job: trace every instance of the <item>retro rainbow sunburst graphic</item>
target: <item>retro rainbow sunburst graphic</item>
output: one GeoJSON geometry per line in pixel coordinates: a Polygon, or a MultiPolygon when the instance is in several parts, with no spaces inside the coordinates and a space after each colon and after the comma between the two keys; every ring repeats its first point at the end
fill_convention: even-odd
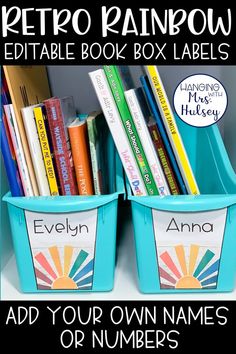
{"type": "Polygon", "coordinates": [[[183,245],[175,245],[174,249],[178,262],[174,261],[175,257],[171,257],[170,252],[166,251],[161,253],[159,256],[159,262],[164,265],[159,264],[159,273],[161,281],[161,289],[212,289],[216,288],[218,275],[219,263],[219,259],[214,260],[216,254],[209,249],[208,248],[202,256],[199,252],[201,246],[197,245],[190,245],[189,250],[189,257],[187,262],[186,257],[186,253],[183,245]]]}
{"type": "Polygon", "coordinates": [[[64,289],[73,290],[77,289],[82,290],[92,290],[94,258],[89,260],[89,253],[81,249],[78,254],[73,257],[74,249],[72,246],[64,246],[61,254],[57,246],[52,246],[46,250],[39,252],[34,255],[35,265],[35,273],[37,280],[38,289],[43,290],[52,289],[57,290],[64,289]]]}

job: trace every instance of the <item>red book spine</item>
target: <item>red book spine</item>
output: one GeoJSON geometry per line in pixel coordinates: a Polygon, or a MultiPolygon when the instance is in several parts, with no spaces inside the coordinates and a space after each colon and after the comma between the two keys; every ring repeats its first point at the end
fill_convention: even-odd
{"type": "Polygon", "coordinates": [[[56,164],[56,167],[59,179],[61,190],[62,195],[77,195],[78,193],[77,187],[73,171],[73,166],[71,162],[71,152],[69,143],[66,138],[64,122],[63,115],[61,108],[60,100],[55,98],[44,101],[45,105],[48,119],[48,124],[50,132],[53,147],[53,151],[56,164]]]}
{"type": "Polygon", "coordinates": [[[151,136],[153,142],[160,161],[163,170],[166,177],[169,188],[170,188],[171,194],[176,195],[181,194],[178,185],[173,171],[171,165],[169,158],[160,134],[156,125],[157,124],[152,124],[148,126],[151,136]]]}

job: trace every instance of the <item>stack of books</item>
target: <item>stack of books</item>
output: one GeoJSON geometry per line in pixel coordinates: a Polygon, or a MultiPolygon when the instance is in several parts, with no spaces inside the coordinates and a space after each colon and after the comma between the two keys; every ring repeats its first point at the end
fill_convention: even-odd
{"type": "Polygon", "coordinates": [[[157,195],[164,196],[168,195],[191,194],[195,195],[199,194],[199,190],[173,113],[159,73],[156,66],[146,66],[145,69],[146,74],[140,78],[142,87],[125,89],[126,84],[133,81],[127,79],[127,70],[124,70],[120,67],[110,65],[104,67],[89,74],[105,117],[109,127],[131,187],[133,194],[137,196],[147,196],[157,195]]]}
{"type": "Polygon", "coordinates": [[[108,193],[108,186],[106,156],[103,142],[109,133],[107,124],[102,112],[95,112],[77,117],[72,97],[59,98],[50,96],[50,91],[45,67],[41,66],[5,66],[2,75],[2,89],[1,150],[12,196],[24,196],[31,197],[35,196],[82,195],[104,194],[108,193]]]}
{"type": "Polygon", "coordinates": [[[110,131],[134,195],[141,196],[192,194],[199,194],[199,190],[164,87],[156,66],[145,66],[146,75],[140,78],[142,87],[136,88],[126,87],[134,84],[127,68],[115,66],[106,66],[89,74],[102,110],[77,116],[72,97],[59,98],[51,97],[46,69],[44,66],[5,66],[2,75],[2,94],[1,149],[12,196],[22,196],[97,195],[109,193],[109,168],[104,146],[110,131]]]}

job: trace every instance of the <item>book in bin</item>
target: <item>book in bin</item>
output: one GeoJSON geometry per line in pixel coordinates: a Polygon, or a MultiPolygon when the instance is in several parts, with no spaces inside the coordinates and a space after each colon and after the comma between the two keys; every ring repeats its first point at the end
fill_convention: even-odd
{"type": "Polygon", "coordinates": [[[166,150],[176,179],[181,192],[181,194],[188,194],[188,192],[185,186],[185,184],[178,165],[176,161],[174,153],[165,129],[164,124],[162,120],[156,103],[154,97],[153,93],[151,89],[150,84],[147,77],[145,76],[141,76],[140,79],[144,92],[145,92],[146,98],[153,116],[155,120],[156,126],[163,142],[164,146],[166,150]]]}
{"type": "Polygon", "coordinates": [[[143,144],[144,151],[147,158],[148,163],[152,172],[156,185],[158,189],[159,195],[169,195],[170,193],[169,187],[164,173],[153,143],[147,125],[145,118],[144,113],[147,109],[144,105],[145,105],[145,101],[142,96],[143,95],[141,87],[138,89],[132,89],[125,91],[125,95],[132,117],[138,133],[140,139],[143,144]]]}
{"type": "Polygon", "coordinates": [[[3,66],[4,72],[12,103],[19,132],[22,142],[23,151],[24,153],[31,185],[34,196],[39,196],[39,191],[37,181],[31,156],[28,142],[21,114],[21,108],[36,104],[38,104],[51,96],[50,91],[46,68],[45,66],[36,65],[30,66],[31,65],[23,66],[18,66],[6,65],[8,66],[3,66]]]}
{"type": "Polygon", "coordinates": [[[109,130],[106,121],[102,112],[98,111],[94,111],[89,114],[87,120],[89,147],[91,159],[93,178],[94,184],[95,194],[99,195],[108,193],[109,188],[108,185],[108,180],[106,170],[107,170],[106,151],[105,152],[106,147],[103,142],[108,140],[108,134],[109,130]]]}
{"type": "Polygon", "coordinates": [[[25,130],[28,142],[30,152],[33,165],[36,178],[39,191],[39,195],[44,196],[51,196],[44,162],[44,161],[40,143],[36,122],[34,114],[34,109],[41,105],[34,105],[26,107],[21,109],[22,116],[25,130]]]}
{"type": "Polygon", "coordinates": [[[59,189],[57,180],[56,173],[53,162],[53,157],[50,144],[50,139],[48,138],[49,134],[49,131],[47,131],[47,118],[46,113],[45,106],[41,104],[41,105],[34,107],[34,114],[38,135],[38,139],[40,143],[41,149],[42,158],[44,163],[47,179],[49,190],[49,194],[53,196],[58,195],[59,195],[59,189]]]}
{"type": "Polygon", "coordinates": [[[11,100],[6,80],[3,69],[1,71],[1,101],[2,105],[1,110],[0,124],[1,138],[1,150],[4,164],[8,180],[11,193],[13,197],[23,196],[24,193],[21,181],[15,153],[9,129],[6,118],[5,112],[3,106],[6,105],[11,104],[11,100]]]}
{"type": "Polygon", "coordinates": [[[76,117],[76,113],[74,108],[73,99],[71,96],[60,98],[54,97],[44,101],[48,122],[52,143],[55,161],[56,166],[62,195],[74,195],[78,194],[78,190],[76,181],[75,177],[74,166],[72,158],[71,149],[69,138],[68,129],[68,125],[72,123],[76,117]]]}
{"type": "Polygon", "coordinates": [[[6,121],[4,118],[5,114],[6,113],[2,112],[2,117],[0,129],[1,131],[1,150],[3,158],[5,168],[9,184],[9,186],[12,196],[15,197],[23,196],[24,194],[17,164],[15,159],[15,155],[13,145],[11,148],[10,146],[9,139],[9,135],[7,132],[7,126],[6,121]]]}
{"type": "Polygon", "coordinates": [[[170,161],[164,144],[156,124],[155,124],[154,120],[150,120],[148,123],[148,127],[157,153],[168,184],[172,195],[178,195],[180,194],[180,190],[170,161]]]}
{"type": "Polygon", "coordinates": [[[88,142],[87,124],[86,120],[82,121],[81,122],[77,117],[68,127],[69,134],[73,159],[74,163],[75,171],[77,182],[78,190],[80,195],[94,195],[94,190],[92,173],[88,142]]]}
{"type": "Polygon", "coordinates": [[[128,138],[129,143],[132,151],[135,158],[143,180],[146,190],[148,195],[158,195],[159,193],[154,179],[153,174],[147,160],[144,150],[143,145],[140,139],[135,125],[127,103],[125,97],[123,84],[118,70],[116,66],[112,65],[104,66],[104,71],[116,104],[120,115],[121,120],[128,138]]]}
{"type": "Polygon", "coordinates": [[[10,105],[4,105],[4,108],[6,119],[8,126],[15,154],[21,180],[24,192],[24,195],[29,197],[34,196],[34,192],[33,187],[31,181],[26,159],[23,148],[23,145],[20,133],[18,126],[16,117],[14,109],[12,104],[8,104],[10,105]]]}
{"type": "Polygon", "coordinates": [[[132,190],[134,195],[138,196],[147,195],[147,192],[136,160],[132,152],[128,138],[124,127],[120,118],[120,115],[113,96],[108,83],[105,73],[103,69],[99,69],[89,73],[92,83],[94,87],[95,91],[109,128],[121,160],[132,190]]]}

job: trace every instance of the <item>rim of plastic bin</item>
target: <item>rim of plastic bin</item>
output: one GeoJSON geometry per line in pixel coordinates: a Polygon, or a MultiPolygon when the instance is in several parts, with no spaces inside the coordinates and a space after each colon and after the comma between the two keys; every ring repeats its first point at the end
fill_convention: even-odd
{"type": "Polygon", "coordinates": [[[216,194],[212,195],[197,195],[196,196],[190,195],[166,196],[162,197],[158,196],[153,196],[151,197],[147,196],[137,197],[129,195],[128,199],[132,201],[150,208],[161,210],[177,212],[188,212],[207,211],[221,209],[231,206],[236,204],[236,194],[227,194],[229,195],[221,194],[216,194]]]}
{"type": "Polygon", "coordinates": [[[111,194],[105,195],[81,196],[54,196],[46,197],[42,196],[38,197],[12,197],[10,192],[9,192],[3,196],[2,200],[10,204],[23,209],[38,212],[61,213],[70,212],[74,212],[87,210],[94,209],[109,203],[117,199],[122,192],[116,192],[111,194]]]}

